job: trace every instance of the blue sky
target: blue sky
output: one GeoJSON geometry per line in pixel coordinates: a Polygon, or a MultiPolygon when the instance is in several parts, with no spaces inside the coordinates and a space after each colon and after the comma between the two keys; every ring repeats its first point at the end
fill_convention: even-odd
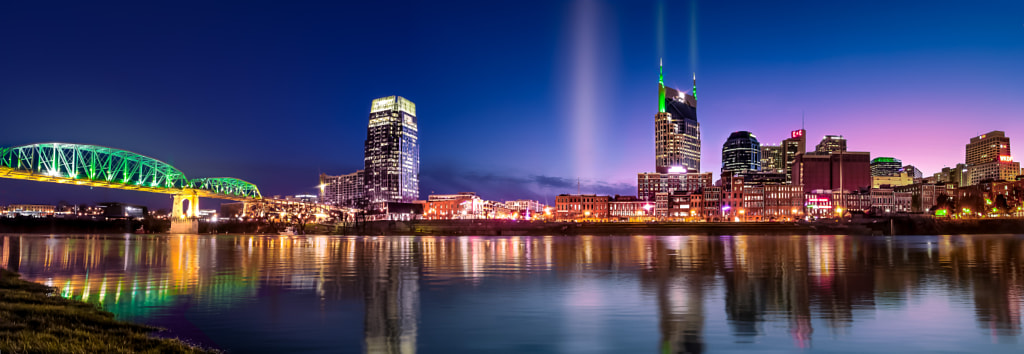
{"type": "MultiPolygon", "coordinates": [[[[827,133],[847,136],[850,149],[899,158],[929,174],[963,161],[964,145],[972,135],[1002,129],[1013,139],[1024,133],[1024,1],[699,2],[677,1],[578,1],[313,2],[1,3],[0,112],[4,125],[0,146],[59,141],[111,146],[142,153],[171,163],[191,177],[233,176],[257,183],[266,195],[314,192],[318,173],[343,174],[360,168],[371,99],[396,94],[416,102],[421,132],[421,194],[475,191],[490,199],[528,198],[552,201],[555,194],[575,192],[578,177],[584,193],[635,194],[635,173],[653,171],[653,131],[659,58],[664,58],[666,83],[685,89],[696,71],[703,144],[703,171],[719,172],[721,145],[732,130],[749,130],[764,143],[777,143],[799,126],[804,111],[810,146],[827,133]]],[[[0,180],[0,203],[122,200],[159,205],[165,197],[0,180]]]]}

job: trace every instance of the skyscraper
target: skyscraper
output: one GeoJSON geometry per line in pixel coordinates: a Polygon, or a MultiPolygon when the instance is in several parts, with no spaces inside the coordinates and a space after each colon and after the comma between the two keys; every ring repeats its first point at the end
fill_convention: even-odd
{"type": "Polygon", "coordinates": [[[969,166],[992,162],[999,162],[1001,159],[1009,162],[1010,152],[1010,141],[1003,131],[994,131],[971,138],[969,143],[966,146],[966,154],[965,163],[969,166]]]}
{"type": "Polygon", "coordinates": [[[320,173],[320,191],[319,198],[322,203],[338,206],[364,208],[365,201],[365,175],[363,169],[346,175],[336,176],[332,176],[320,173]]]}
{"type": "Polygon", "coordinates": [[[416,200],[419,194],[419,153],[418,130],[415,104],[400,96],[389,96],[376,99],[372,101],[366,140],[364,162],[365,194],[371,209],[377,209],[382,203],[393,202],[411,203],[416,200]]]}
{"type": "Polygon", "coordinates": [[[840,135],[825,135],[816,147],[815,153],[820,154],[827,154],[835,152],[843,152],[847,151],[847,140],[840,135]]]}
{"type": "Polygon", "coordinates": [[[974,185],[987,180],[1013,180],[1020,171],[1019,163],[1013,161],[1010,148],[1010,141],[1003,131],[994,131],[971,138],[966,147],[966,164],[968,168],[968,185],[974,185]]]}
{"type": "Polygon", "coordinates": [[[660,173],[675,172],[700,172],[700,151],[701,147],[700,134],[700,129],[696,113],[696,83],[694,74],[693,91],[689,94],[664,86],[663,70],[659,66],[659,110],[655,117],[656,163],[656,171],[660,173]]]}
{"type": "Polygon", "coordinates": [[[897,176],[902,166],[902,161],[891,157],[878,157],[870,161],[870,166],[871,172],[871,176],[875,177],[890,176],[897,176]]]}
{"type": "Polygon", "coordinates": [[[761,165],[762,171],[782,172],[786,171],[785,156],[782,145],[775,145],[761,144],[761,165]]]}
{"type": "Polygon", "coordinates": [[[803,129],[791,131],[791,138],[784,140],[782,145],[785,159],[785,171],[787,179],[787,182],[793,183],[793,166],[797,158],[797,156],[806,153],[806,131],[803,129]]]}
{"type": "Polygon", "coordinates": [[[732,133],[723,145],[722,156],[722,176],[725,177],[739,172],[754,171],[761,171],[761,146],[755,135],[747,131],[738,131],[732,133]]]}

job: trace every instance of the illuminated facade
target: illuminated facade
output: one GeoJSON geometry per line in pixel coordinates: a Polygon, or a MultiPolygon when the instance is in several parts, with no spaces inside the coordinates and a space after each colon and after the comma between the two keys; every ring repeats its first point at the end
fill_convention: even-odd
{"type": "Polygon", "coordinates": [[[968,166],[1001,161],[1006,161],[1011,156],[1010,141],[1003,131],[993,131],[988,133],[971,138],[969,143],[966,146],[965,162],[968,166]]]}
{"type": "Polygon", "coordinates": [[[324,174],[320,174],[320,184],[321,188],[319,198],[322,203],[338,206],[355,207],[361,208],[365,206],[365,182],[363,169],[350,174],[338,176],[331,176],[324,174]]]}
{"type": "Polygon", "coordinates": [[[986,180],[997,181],[1014,181],[1021,171],[1019,162],[1007,161],[994,161],[992,162],[968,166],[968,172],[969,180],[968,185],[976,185],[986,180]]]}
{"type": "Polygon", "coordinates": [[[772,145],[762,144],[760,149],[761,171],[782,172],[786,171],[785,156],[782,145],[772,145]]]}
{"type": "Polygon", "coordinates": [[[708,187],[712,185],[712,173],[707,172],[705,173],[638,173],[638,180],[637,184],[638,190],[638,198],[649,201],[654,201],[657,193],[666,193],[671,194],[677,191],[696,191],[704,187],[708,187]]]}
{"type": "Polygon", "coordinates": [[[847,140],[840,135],[827,135],[823,137],[823,138],[815,148],[815,153],[820,154],[828,154],[836,152],[846,152],[847,140]]]}
{"type": "Polygon", "coordinates": [[[507,201],[504,203],[507,209],[520,218],[527,218],[542,217],[547,206],[538,201],[532,200],[515,200],[511,201],[507,201]]]}
{"type": "Polygon", "coordinates": [[[608,209],[610,221],[647,221],[652,219],[655,212],[654,207],[654,203],[642,200],[633,196],[616,196],[610,199],[608,209]]]}
{"type": "Polygon", "coordinates": [[[659,72],[659,110],[655,117],[655,131],[656,171],[661,173],[676,172],[700,172],[701,151],[700,128],[697,120],[696,107],[696,83],[694,75],[693,90],[690,94],[665,86],[662,72],[659,72]]]}
{"type": "Polygon", "coordinates": [[[609,212],[609,203],[611,199],[609,196],[601,196],[590,194],[575,195],[563,194],[556,197],[556,204],[555,217],[557,221],[597,220],[604,220],[608,218],[609,212]]]}
{"type": "Polygon", "coordinates": [[[723,176],[746,171],[761,171],[761,147],[755,135],[747,131],[738,131],[732,133],[723,145],[722,154],[722,174],[723,176]]]}
{"type": "Polygon", "coordinates": [[[791,137],[783,141],[782,145],[785,162],[785,171],[788,182],[799,184],[799,182],[793,182],[793,166],[796,160],[797,156],[806,153],[806,131],[803,129],[791,131],[791,137]]]}
{"type": "Polygon", "coordinates": [[[899,175],[899,171],[902,167],[902,161],[898,159],[890,157],[878,157],[871,160],[870,166],[871,172],[871,176],[875,177],[886,176],[895,176],[899,175]]]}
{"type": "Polygon", "coordinates": [[[365,192],[371,209],[382,203],[391,202],[411,203],[419,197],[419,159],[418,123],[415,104],[400,96],[389,96],[376,99],[372,101],[365,147],[364,169],[365,177],[365,192]]]}

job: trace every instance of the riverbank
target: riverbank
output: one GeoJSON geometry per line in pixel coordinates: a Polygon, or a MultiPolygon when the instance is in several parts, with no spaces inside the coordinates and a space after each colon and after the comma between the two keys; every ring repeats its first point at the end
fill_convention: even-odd
{"type": "Polygon", "coordinates": [[[1014,218],[992,219],[939,219],[921,216],[900,216],[885,218],[858,218],[839,221],[833,220],[823,220],[811,222],[661,222],[650,223],[600,222],[573,223],[569,222],[539,222],[496,220],[444,220],[384,221],[370,222],[345,230],[346,234],[359,235],[466,236],[598,235],[704,235],[708,236],[737,235],[919,235],[946,234],[1024,234],[1024,219],[1014,218]]]}
{"type": "Polygon", "coordinates": [[[141,352],[164,353],[218,353],[214,351],[195,347],[176,339],[157,338],[151,335],[161,329],[153,327],[115,320],[113,314],[102,310],[93,305],[56,296],[54,288],[20,279],[19,274],[0,268],[0,353],[130,353],[141,352]]]}

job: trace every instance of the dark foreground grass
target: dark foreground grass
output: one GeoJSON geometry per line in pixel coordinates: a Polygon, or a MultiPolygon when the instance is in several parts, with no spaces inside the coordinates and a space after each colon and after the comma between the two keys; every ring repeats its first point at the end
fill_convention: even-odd
{"type": "Polygon", "coordinates": [[[65,299],[54,294],[56,289],[20,279],[18,274],[0,268],[0,353],[216,353],[216,351],[191,346],[179,340],[153,337],[150,333],[157,332],[159,328],[115,320],[113,314],[88,303],[65,299]]]}

